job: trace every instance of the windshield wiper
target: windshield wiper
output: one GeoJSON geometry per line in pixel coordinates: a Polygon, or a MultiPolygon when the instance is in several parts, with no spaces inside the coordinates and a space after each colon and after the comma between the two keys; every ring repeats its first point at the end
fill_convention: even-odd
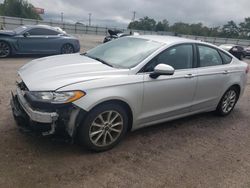
{"type": "Polygon", "coordinates": [[[101,62],[102,63],[111,67],[112,67],[114,66],[105,61],[99,58],[92,58],[94,59],[101,62]]]}
{"type": "Polygon", "coordinates": [[[85,53],[80,54],[96,60],[102,63],[111,67],[112,67],[114,66],[105,61],[97,57],[93,57],[89,55],[85,52],[85,53]]]}

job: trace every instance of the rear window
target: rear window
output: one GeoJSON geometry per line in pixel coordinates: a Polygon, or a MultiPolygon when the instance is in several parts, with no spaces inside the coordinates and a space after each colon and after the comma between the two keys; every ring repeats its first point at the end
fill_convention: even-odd
{"type": "Polygon", "coordinates": [[[199,59],[200,67],[214,66],[221,65],[223,64],[222,60],[217,50],[214,48],[208,46],[202,45],[198,45],[199,59]]]}
{"type": "Polygon", "coordinates": [[[219,51],[220,54],[223,60],[224,65],[225,64],[227,64],[231,63],[232,59],[232,57],[225,53],[221,51],[219,51]]]}

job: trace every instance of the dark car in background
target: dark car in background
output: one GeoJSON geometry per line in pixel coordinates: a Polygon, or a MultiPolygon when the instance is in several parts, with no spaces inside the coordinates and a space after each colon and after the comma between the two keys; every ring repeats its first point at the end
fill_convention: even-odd
{"type": "Polygon", "coordinates": [[[250,46],[249,46],[244,49],[245,53],[245,56],[250,56],[250,46]]]}
{"type": "Polygon", "coordinates": [[[103,43],[109,42],[109,41],[123,37],[134,35],[139,35],[139,33],[130,31],[129,33],[125,33],[119,30],[108,30],[109,35],[105,37],[103,43]]]}
{"type": "Polygon", "coordinates": [[[236,57],[241,60],[246,56],[246,54],[244,48],[242,46],[230,44],[223,44],[219,46],[221,48],[229,52],[236,57]]]}
{"type": "Polygon", "coordinates": [[[109,42],[110,41],[114,39],[121,38],[122,37],[131,35],[132,34],[128,34],[121,32],[123,31],[117,30],[110,30],[109,28],[108,33],[109,35],[105,37],[103,43],[109,42]]]}
{"type": "Polygon", "coordinates": [[[79,40],[72,36],[67,34],[66,32],[61,29],[57,27],[53,27],[45,25],[28,25],[24,26],[21,26],[13,30],[6,30],[0,31],[0,57],[7,57],[12,55],[21,54],[44,54],[48,55],[53,54],[64,54],[75,53],[80,51],[80,45],[79,40]]]}

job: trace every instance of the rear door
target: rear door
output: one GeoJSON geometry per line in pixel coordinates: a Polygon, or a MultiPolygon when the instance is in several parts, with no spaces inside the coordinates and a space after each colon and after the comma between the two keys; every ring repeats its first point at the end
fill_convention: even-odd
{"type": "Polygon", "coordinates": [[[194,104],[191,111],[200,111],[208,110],[212,109],[216,107],[221,97],[225,91],[225,87],[229,79],[230,72],[227,63],[231,62],[232,58],[223,52],[222,52],[217,49],[210,46],[198,44],[197,47],[198,60],[197,77],[197,87],[196,94],[194,100],[194,104]]]}

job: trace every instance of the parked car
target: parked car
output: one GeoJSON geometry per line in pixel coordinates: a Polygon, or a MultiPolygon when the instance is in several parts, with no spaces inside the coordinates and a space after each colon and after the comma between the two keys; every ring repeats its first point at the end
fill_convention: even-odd
{"type": "Polygon", "coordinates": [[[109,42],[109,41],[123,37],[133,35],[138,35],[140,34],[136,32],[132,32],[132,31],[128,34],[129,33],[125,33],[119,30],[108,30],[109,35],[105,37],[103,43],[109,42]]]}
{"type": "Polygon", "coordinates": [[[250,56],[250,46],[249,46],[244,49],[245,53],[245,56],[250,56]]]}
{"type": "Polygon", "coordinates": [[[61,28],[48,26],[44,25],[29,25],[25,26],[21,26],[11,31],[7,30],[0,31],[0,57],[7,57],[12,55],[21,54],[63,54],[79,52],[80,46],[78,39],[65,33],[61,28]]]}
{"type": "Polygon", "coordinates": [[[239,98],[243,93],[246,85],[249,68],[247,64],[239,60],[227,52],[213,45],[188,39],[166,36],[132,36],[121,38],[98,46],[82,54],[74,54],[48,57],[32,61],[21,68],[18,72],[19,77],[16,92],[12,97],[11,104],[14,116],[19,126],[29,128],[41,126],[45,135],[55,134],[58,129],[63,129],[72,138],[79,138],[80,142],[90,150],[103,151],[110,149],[120,142],[127,131],[135,130],[147,126],[203,112],[214,111],[221,116],[225,116],[231,113],[239,98]]]}
{"type": "Polygon", "coordinates": [[[239,59],[240,60],[242,60],[246,55],[243,47],[239,46],[240,45],[226,44],[222,44],[224,45],[220,45],[220,49],[221,48],[229,52],[239,59]]]}

